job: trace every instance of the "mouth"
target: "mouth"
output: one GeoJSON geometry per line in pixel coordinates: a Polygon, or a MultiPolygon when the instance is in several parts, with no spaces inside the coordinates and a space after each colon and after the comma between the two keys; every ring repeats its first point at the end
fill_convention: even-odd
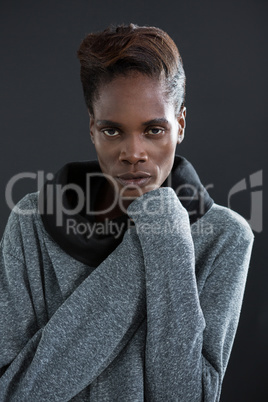
{"type": "Polygon", "coordinates": [[[117,179],[121,185],[126,186],[129,188],[132,188],[143,187],[147,185],[151,178],[150,174],[146,172],[137,172],[133,173],[127,173],[120,175],[117,176],[117,179]]]}

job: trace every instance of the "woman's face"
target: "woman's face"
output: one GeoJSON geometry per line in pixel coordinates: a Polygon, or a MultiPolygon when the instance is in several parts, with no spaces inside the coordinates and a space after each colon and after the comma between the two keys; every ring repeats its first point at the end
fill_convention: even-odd
{"type": "Polygon", "coordinates": [[[185,109],[176,117],[173,101],[168,99],[164,92],[163,84],[159,80],[148,77],[140,73],[132,73],[126,76],[119,76],[106,85],[100,88],[98,98],[93,105],[94,115],[90,117],[90,134],[95,147],[102,172],[112,178],[109,191],[113,191],[112,187],[116,185],[121,197],[129,197],[133,199],[149,191],[160,187],[169,174],[173,166],[176,144],[181,142],[184,136],[185,120],[185,109]]]}

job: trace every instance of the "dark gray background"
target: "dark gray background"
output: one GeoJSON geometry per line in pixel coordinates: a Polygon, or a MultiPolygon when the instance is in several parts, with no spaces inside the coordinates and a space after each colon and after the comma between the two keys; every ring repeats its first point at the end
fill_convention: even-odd
{"type": "MultiPolygon", "coordinates": [[[[5,200],[5,186],[13,175],[22,172],[54,172],[65,163],[70,161],[90,159],[95,156],[88,132],[88,118],[79,79],[79,64],[76,58],[76,51],[83,37],[89,32],[103,29],[111,23],[133,23],[157,26],[167,31],[177,44],[182,55],[187,77],[187,121],[186,138],[177,151],[192,162],[205,185],[212,184],[210,194],[218,204],[227,205],[228,192],[234,184],[258,170],[266,171],[267,81],[267,0],[223,1],[140,1],[127,2],[122,0],[110,1],[67,0],[61,1],[6,1],[2,0],[0,8],[1,73],[0,77],[1,99],[0,209],[0,234],[2,235],[9,213],[5,200]]],[[[268,334],[267,303],[267,280],[265,230],[261,233],[255,233],[255,243],[239,328],[223,386],[222,402],[251,402],[268,400],[267,373],[267,340],[268,334]]],[[[232,207],[246,218],[250,218],[250,192],[245,191],[234,197],[232,207]]],[[[37,190],[36,181],[28,179],[20,182],[14,188],[14,199],[15,203],[28,192],[37,190]]]]}

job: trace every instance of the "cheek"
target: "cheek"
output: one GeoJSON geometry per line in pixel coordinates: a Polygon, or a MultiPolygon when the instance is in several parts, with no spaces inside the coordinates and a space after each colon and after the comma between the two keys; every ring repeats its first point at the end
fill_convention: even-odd
{"type": "Polygon", "coordinates": [[[175,141],[174,137],[172,137],[167,141],[161,145],[160,150],[158,148],[158,154],[160,158],[164,159],[164,164],[169,164],[171,159],[173,161],[177,143],[176,140],[175,141]]]}
{"type": "Polygon", "coordinates": [[[111,147],[111,144],[105,144],[105,142],[99,141],[95,141],[95,148],[98,158],[100,166],[102,171],[111,175],[115,167],[118,157],[117,153],[119,153],[113,148],[115,147],[111,147]]]}
{"type": "Polygon", "coordinates": [[[107,144],[99,138],[95,137],[95,148],[99,158],[106,160],[109,155],[109,148],[107,144]]]}
{"type": "Polygon", "coordinates": [[[159,154],[159,166],[163,173],[163,174],[168,176],[173,166],[175,153],[176,149],[176,141],[169,141],[168,143],[161,148],[161,152],[159,154]]]}

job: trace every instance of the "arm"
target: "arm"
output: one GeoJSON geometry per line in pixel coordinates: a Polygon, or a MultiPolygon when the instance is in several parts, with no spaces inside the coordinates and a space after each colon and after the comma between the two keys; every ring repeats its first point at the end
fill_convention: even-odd
{"type": "Polygon", "coordinates": [[[239,237],[235,233],[219,251],[199,297],[195,273],[195,251],[187,212],[182,206],[174,191],[169,188],[160,188],[144,195],[132,203],[128,209],[129,214],[134,220],[144,256],[146,285],[147,325],[146,354],[146,396],[148,401],[201,401],[218,401],[223,377],[238,322],[252,242],[252,235],[248,230],[239,237]]]}
{"type": "Polygon", "coordinates": [[[124,347],[145,317],[145,288],[142,255],[134,233],[126,233],[122,243],[91,275],[86,278],[60,307],[43,328],[38,328],[31,297],[26,268],[23,261],[23,250],[21,250],[21,259],[13,254],[8,240],[12,234],[19,231],[19,218],[12,212],[1,246],[0,255],[0,304],[1,308],[0,333],[0,401],[36,401],[69,400],[92,382],[111,362],[124,347]],[[11,235],[8,231],[12,228],[11,235]]]}

